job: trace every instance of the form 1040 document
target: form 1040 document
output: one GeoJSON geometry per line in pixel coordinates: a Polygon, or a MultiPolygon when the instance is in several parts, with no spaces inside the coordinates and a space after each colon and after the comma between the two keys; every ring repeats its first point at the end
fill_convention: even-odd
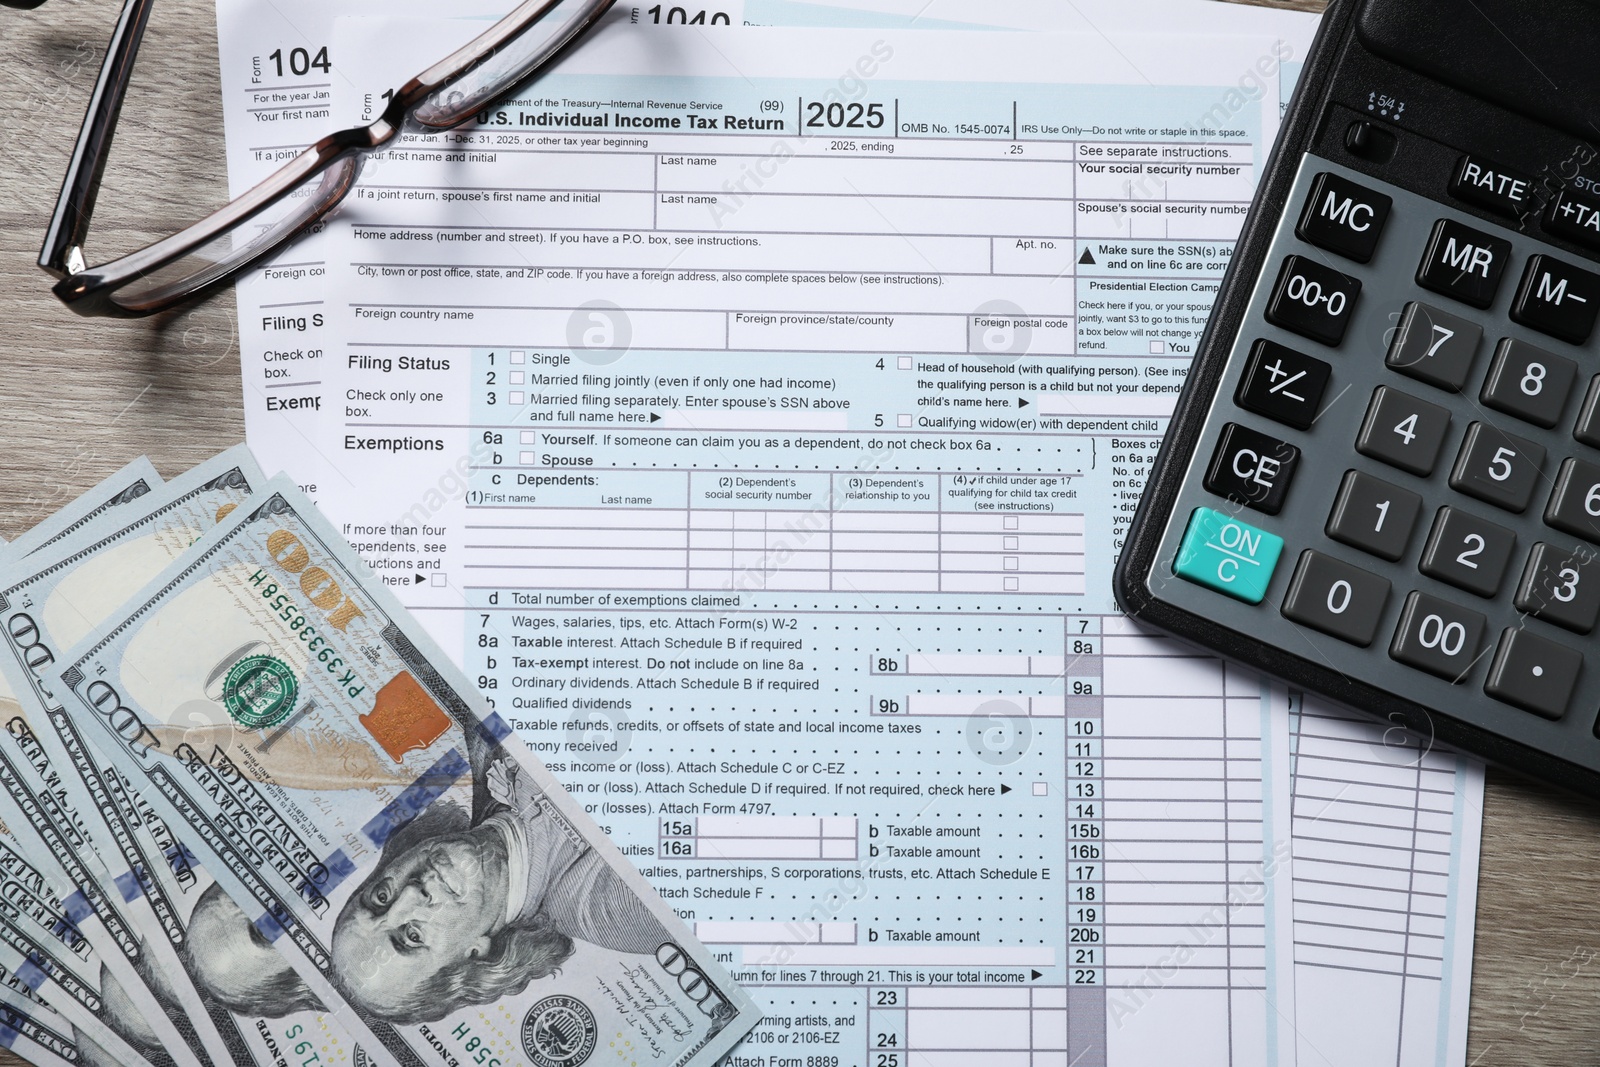
{"type": "MultiPolygon", "coordinates": [[[[1275,91],[1249,98],[1211,72],[1273,62],[1273,39],[1161,40],[1113,52],[1094,36],[730,29],[651,39],[625,26],[612,28],[471,128],[401,145],[378,160],[328,233],[330,349],[321,504],[604,826],[770,1012],[740,1062],[1133,1064],[1182,1049],[1198,1064],[1290,1063],[1294,1052],[1287,723],[1261,682],[1131,626],[1112,606],[1108,578],[1117,543],[1230,252],[1276,112],[1275,91]]],[[[363,20],[361,38],[398,50],[451,32],[363,20]]]]}

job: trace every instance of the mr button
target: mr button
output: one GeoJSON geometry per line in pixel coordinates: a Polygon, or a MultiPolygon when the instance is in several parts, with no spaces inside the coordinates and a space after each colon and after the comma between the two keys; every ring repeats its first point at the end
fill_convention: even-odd
{"type": "Polygon", "coordinates": [[[1174,564],[1174,572],[1180,577],[1250,604],[1258,604],[1264,599],[1284,544],[1281,538],[1209,508],[1202,507],[1194,509],[1174,564]]]}
{"type": "Polygon", "coordinates": [[[1440,219],[1435,225],[1417,274],[1417,281],[1424,287],[1481,309],[1487,309],[1493,302],[1498,285],[1511,252],[1510,242],[1448,219],[1440,219]]]}
{"type": "Polygon", "coordinates": [[[1207,491],[1274,516],[1281,510],[1300,455],[1297,447],[1237,424],[1229,423],[1224,428],[1204,481],[1207,491]]]}

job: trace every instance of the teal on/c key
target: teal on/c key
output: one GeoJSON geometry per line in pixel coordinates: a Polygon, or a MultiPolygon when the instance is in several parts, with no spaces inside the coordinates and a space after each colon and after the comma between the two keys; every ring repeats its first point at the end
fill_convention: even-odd
{"type": "Polygon", "coordinates": [[[1193,512],[1174,564],[1174,571],[1178,576],[1250,604],[1258,604],[1264,599],[1284,545],[1282,538],[1209,508],[1199,507],[1193,512]]]}

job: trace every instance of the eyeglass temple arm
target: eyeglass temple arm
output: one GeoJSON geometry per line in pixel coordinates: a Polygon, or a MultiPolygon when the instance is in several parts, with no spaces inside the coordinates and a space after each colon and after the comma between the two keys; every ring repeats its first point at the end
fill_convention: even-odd
{"type": "Polygon", "coordinates": [[[61,279],[86,268],[81,251],[88,230],[121,109],[154,0],[126,0],[107,48],[106,56],[96,81],[37,264],[49,273],[61,279]]]}

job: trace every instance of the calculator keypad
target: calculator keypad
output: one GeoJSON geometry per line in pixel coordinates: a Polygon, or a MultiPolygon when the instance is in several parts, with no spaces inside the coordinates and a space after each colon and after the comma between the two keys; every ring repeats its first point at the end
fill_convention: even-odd
{"type": "Polygon", "coordinates": [[[1544,542],[1534,544],[1515,595],[1514,606],[1520,611],[1578,634],[1591,633],[1600,617],[1600,560],[1591,551],[1569,551],[1544,542]]]}
{"type": "Polygon", "coordinates": [[[1333,174],[1325,173],[1317,177],[1303,208],[1297,231],[1301,238],[1315,245],[1361,263],[1370,262],[1392,205],[1392,198],[1333,174]]]}
{"type": "Polygon", "coordinates": [[[1281,509],[1299,459],[1299,449],[1280,440],[1236,424],[1230,424],[1224,431],[1206,478],[1206,487],[1212,492],[1227,499],[1270,514],[1277,514],[1281,509]]]}
{"type": "Polygon", "coordinates": [[[1347,471],[1327,523],[1327,534],[1335,540],[1388,560],[1398,560],[1405,554],[1422,507],[1422,499],[1420,495],[1359,471],[1347,471]]]}
{"type": "Polygon", "coordinates": [[[1510,242],[1449,219],[1440,219],[1435,226],[1417,274],[1417,282],[1426,288],[1484,310],[1492,304],[1511,252],[1510,242]]]}
{"type": "Polygon", "coordinates": [[[1428,672],[1453,683],[1459,683],[1471,668],[1481,647],[1487,623],[1483,615],[1452,602],[1413,590],[1407,597],[1390,648],[1391,658],[1428,672]]]}
{"type": "Polygon", "coordinates": [[[1562,463],[1544,517],[1545,522],[1551,527],[1600,545],[1600,466],[1588,461],[1569,457],[1562,463]]]}
{"type": "Polygon", "coordinates": [[[1516,534],[1502,526],[1489,522],[1459,508],[1444,506],[1439,509],[1418,566],[1420,572],[1482,597],[1493,597],[1498,593],[1516,547],[1516,534]]]}
{"type": "Polygon", "coordinates": [[[1484,691],[1497,699],[1549,719],[1558,719],[1565,713],[1583,664],[1583,656],[1572,649],[1521,629],[1507,628],[1503,633],[1490,669],[1484,691]]]}
{"type": "Polygon", "coordinates": [[[1583,344],[1592,332],[1600,305],[1600,276],[1547,255],[1536,255],[1530,257],[1510,313],[1513,320],[1573,344],[1583,344]]]}
{"type": "Polygon", "coordinates": [[[1355,645],[1368,646],[1374,640],[1390,590],[1390,583],[1385,579],[1330,556],[1308,549],[1302,553],[1281,610],[1285,617],[1355,645]]]}
{"type": "MultiPolygon", "coordinates": [[[[1235,589],[1172,596],[1200,617],[1447,714],[1517,739],[1520,722],[1581,730],[1573,744],[1594,744],[1593,766],[1600,771],[1600,671],[1586,662],[1586,638],[1600,629],[1600,374],[1593,373],[1600,305],[1600,265],[1460,210],[1441,194],[1431,199],[1308,156],[1278,230],[1218,391],[1173,523],[1222,497],[1255,509],[1256,535],[1281,541],[1282,562],[1247,606],[1235,589]],[[1283,635],[1283,625],[1301,630],[1299,644],[1283,635]]],[[[1517,198],[1518,175],[1484,159],[1461,162],[1459,198],[1497,212],[1517,198]]],[[[1562,190],[1551,210],[1600,250],[1600,199],[1562,190]]],[[[1207,585],[1209,571],[1177,586],[1207,585]]]]}
{"type": "Polygon", "coordinates": [[[1298,429],[1309,429],[1314,422],[1332,369],[1328,363],[1267,340],[1257,341],[1235,397],[1239,406],[1298,429]]]}

